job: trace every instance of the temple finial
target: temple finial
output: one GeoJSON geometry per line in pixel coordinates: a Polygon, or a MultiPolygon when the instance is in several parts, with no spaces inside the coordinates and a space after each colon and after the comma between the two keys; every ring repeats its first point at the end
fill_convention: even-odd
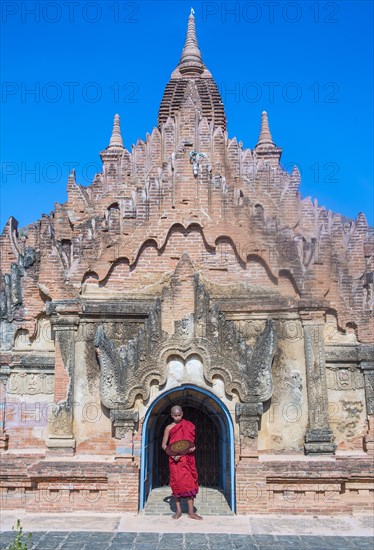
{"type": "Polygon", "coordinates": [[[113,129],[108,148],[123,148],[123,142],[121,134],[120,125],[120,118],[118,114],[117,113],[114,117],[113,129]]]}
{"type": "Polygon", "coordinates": [[[70,182],[75,183],[76,183],[76,170],[73,168],[70,173],[68,178],[70,182]]]}
{"type": "Polygon", "coordinates": [[[262,115],[262,117],[260,134],[258,142],[256,146],[257,147],[261,145],[271,146],[275,146],[270,132],[267,112],[263,110],[262,115]]]}
{"type": "Polygon", "coordinates": [[[262,111],[262,117],[260,135],[257,143],[254,149],[254,152],[258,160],[262,159],[266,161],[268,164],[276,166],[279,164],[280,158],[282,154],[282,149],[276,146],[272,138],[269,127],[268,116],[266,111],[262,111]]]}
{"type": "Polygon", "coordinates": [[[185,75],[199,75],[204,72],[205,68],[199,48],[196,35],[194,12],[192,7],[188,20],[188,24],[186,40],[178,67],[181,74],[185,75]]]}

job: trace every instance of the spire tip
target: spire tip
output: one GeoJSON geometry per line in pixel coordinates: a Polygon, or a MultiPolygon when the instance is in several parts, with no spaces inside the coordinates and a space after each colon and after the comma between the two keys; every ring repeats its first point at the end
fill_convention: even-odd
{"type": "Polygon", "coordinates": [[[188,18],[188,22],[186,39],[181,58],[178,67],[182,75],[198,75],[203,73],[205,69],[205,66],[202,59],[197,40],[194,15],[195,11],[192,7],[188,18]]]}
{"type": "Polygon", "coordinates": [[[109,145],[108,148],[123,148],[123,144],[120,127],[120,116],[117,114],[115,114],[114,117],[113,127],[109,145]]]}
{"type": "Polygon", "coordinates": [[[266,111],[262,111],[262,116],[260,134],[258,142],[256,147],[263,145],[276,147],[275,146],[275,145],[272,138],[269,126],[268,117],[268,115],[266,111]]]}

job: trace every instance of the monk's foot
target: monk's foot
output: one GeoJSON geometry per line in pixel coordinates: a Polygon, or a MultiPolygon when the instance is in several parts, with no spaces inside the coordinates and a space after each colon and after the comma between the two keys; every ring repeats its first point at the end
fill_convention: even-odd
{"type": "Polygon", "coordinates": [[[188,516],[190,519],[201,520],[204,518],[195,513],[192,514],[188,514],[188,516]]]}
{"type": "Polygon", "coordinates": [[[176,513],[172,515],[172,518],[177,520],[178,519],[181,517],[182,513],[183,512],[176,512],[176,513]]]}

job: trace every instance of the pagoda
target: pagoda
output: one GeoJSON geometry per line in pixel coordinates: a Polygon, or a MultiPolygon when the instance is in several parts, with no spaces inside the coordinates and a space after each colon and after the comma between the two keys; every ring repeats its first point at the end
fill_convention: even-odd
{"type": "Polygon", "coordinates": [[[374,285],[374,235],[362,212],[353,221],[299,194],[300,174],[296,165],[290,174],[280,164],[282,151],[271,135],[268,113],[259,114],[259,140],[251,150],[228,135],[225,111],[218,87],[203,60],[196,36],[194,13],[190,13],[183,53],[165,88],[155,128],[129,150],[124,146],[119,115],[115,115],[109,145],[101,152],[102,168],[88,187],[80,185],[73,170],[67,181],[67,201],[22,230],[11,216],[1,235],[1,388],[4,414],[1,431],[3,507],[47,510],[53,495],[53,510],[139,511],[146,507],[150,493],[168,485],[167,462],[160,445],[172,404],[183,406],[185,417],[197,424],[197,464],[200,486],[220,490],[230,513],[293,513],[300,509],[308,513],[335,512],[329,497],[338,499],[337,513],[366,508],[372,500],[371,466],[374,446],[373,415],[374,338],[373,331],[374,285]]]}

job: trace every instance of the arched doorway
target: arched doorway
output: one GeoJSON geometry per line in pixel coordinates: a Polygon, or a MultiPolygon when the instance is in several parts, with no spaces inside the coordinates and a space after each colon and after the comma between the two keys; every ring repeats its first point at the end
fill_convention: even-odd
{"type": "Polygon", "coordinates": [[[234,446],[233,426],[230,414],[226,406],[210,391],[191,385],[186,384],[163,393],[153,402],[148,410],[143,423],[140,498],[140,510],[142,510],[152,489],[169,484],[169,476],[167,458],[161,447],[163,433],[166,425],[171,422],[170,413],[171,406],[175,404],[183,407],[184,417],[194,423],[196,427],[196,460],[200,486],[217,488],[224,494],[232,510],[235,511],[234,446]]]}
{"type": "MultiPolygon", "coordinates": [[[[204,405],[193,400],[188,396],[176,396],[173,400],[173,404],[183,406],[184,418],[194,423],[196,427],[196,444],[198,448],[196,455],[196,465],[199,476],[199,484],[206,487],[222,488],[223,483],[221,479],[222,469],[220,448],[220,426],[218,420],[214,417],[214,413],[210,411],[204,405]]],[[[168,402],[164,410],[159,416],[156,423],[154,435],[153,464],[153,470],[152,474],[153,482],[153,488],[162,486],[169,485],[169,477],[168,458],[166,454],[162,449],[161,444],[165,427],[171,422],[170,413],[170,403],[168,402]]]]}

